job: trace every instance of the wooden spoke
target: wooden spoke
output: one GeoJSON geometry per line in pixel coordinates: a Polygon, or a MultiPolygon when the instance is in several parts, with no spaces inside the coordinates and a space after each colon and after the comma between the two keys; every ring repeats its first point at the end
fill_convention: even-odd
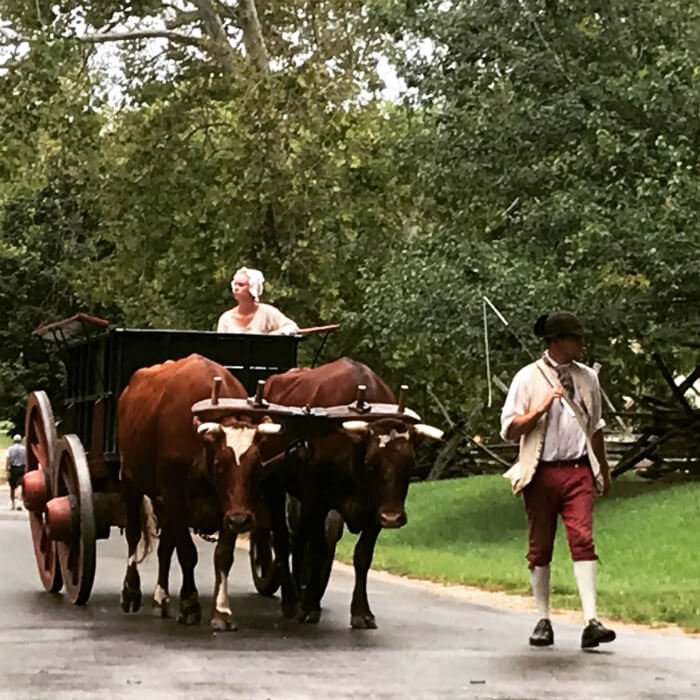
{"type": "Polygon", "coordinates": [[[54,471],[53,494],[56,503],[60,498],[68,506],[66,510],[70,513],[70,521],[62,531],[64,535],[56,544],[57,554],[66,594],[73,604],[82,605],[88,601],[94,580],[96,561],[96,530],[90,473],[84,449],[79,438],[73,434],[62,437],[58,444],[56,467],[54,471]]]}
{"type": "MultiPolygon", "coordinates": [[[[45,477],[40,480],[46,489],[44,503],[51,497],[52,471],[54,467],[57,439],[53,412],[47,394],[43,391],[36,391],[28,396],[25,418],[25,431],[27,448],[26,473],[39,472],[45,477]]],[[[37,509],[29,510],[28,514],[36,562],[40,580],[47,591],[54,593],[59,591],[63,585],[56,554],[56,545],[48,536],[43,505],[37,509]]]]}

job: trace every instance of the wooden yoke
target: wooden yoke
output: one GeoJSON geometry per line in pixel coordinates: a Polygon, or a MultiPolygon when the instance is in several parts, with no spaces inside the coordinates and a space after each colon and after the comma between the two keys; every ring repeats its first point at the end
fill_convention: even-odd
{"type": "Polygon", "coordinates": [[[406,399],[407,393],[409,388],[408,385],[403,384],[400,386],[400,390],[398,400],[398,412],[403,414],[406,408],[406,399]]]}
{"type": "Polygon", "coordinates": [[[213,380],[211,396],[211,401],[212,405],[218,405],[221,391],[222,381],[222,377],[216,376],[213,380]]]}

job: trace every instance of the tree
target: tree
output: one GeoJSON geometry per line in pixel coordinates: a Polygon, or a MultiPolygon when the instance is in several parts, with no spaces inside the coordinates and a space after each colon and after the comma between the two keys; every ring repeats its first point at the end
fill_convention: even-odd
{"type": "MultiPolygon", "coordinates": [[[[646,351],[677,345],[699,331],[700,285],[695,271],[700,239],[695,201],[698,187],[697,120],[698,7],[682,2],[603,3],[583,0],[563,4],[540,0],[500,3],[477,0],[466,3],[414,2],[392,4],[384,14],[385,26],[408,46],[431,42],[432,51],[398,56],[401,74],[413,91],[405,98],[423,126],[408,133],[404,158],[423,164],[416,177],[422,230],[400,256],[410,264],[374,287],[374,298],[390,294],[402,280],[411,280],[412,293],[392,295],[393,309],[384,308],[381,320],[393,327],[381,352],[398,336],[405,352],[397,359],[407,368],[423,367],[436,385],[453,389],[454,401],[472,405],[484,399],[480,391],[473,400],[474,378],[484,371],[480,325],[481,296],[485,293],[500,304],[523,337],[530,337],[530,323],[545,310],[565,307],[580,314],[593,329],[589,356],[607,364],[619,391],[639,391],[657,370],[648,371],[648,356],[634,354],[629,345],[637,340],[646,351]],[[415,322],[404,336],[397,318],[432,319],[420,345],[410,341],[418,331],[415,322]],[[454,359],[440,363],[440,353],[454,359]]],[[[527,358],[496,345],[505,379],[527,358]]]]}

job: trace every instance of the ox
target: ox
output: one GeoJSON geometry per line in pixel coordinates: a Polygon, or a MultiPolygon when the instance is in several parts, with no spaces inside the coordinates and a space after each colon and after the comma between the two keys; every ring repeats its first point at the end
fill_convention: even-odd
{"type": "MultiPolygon", "coordinates": [[[[293,555],[295,571],[299,568],[302,555],[298,548],[308,542],[311,562],[309,582],[303,593],[299,618],[303,622],[319,622],[321,613],[321,570],[325,553],[324,520],[330,509],[339,511],[351,532],[360,534],[354,552],[355,583],[351,603],[351,627],[373,629],[377,626],[367,598],[367,578],[377,538],[382,528],[400,528],[408,522],[404,504],[408,489],[411,470],[415,463],[414,443],[419,434],[439,439],[442,431],[423,425],[412,425],[408,420],[385,418],[370,422],[359,420],[344,422],[342,430],[310,440],[309,458],[304,467],[290,470],[286,478],[286,489],[301,501],[300,531],[293,555]]],[[[351,403],[356,397],[358,385],[366,385],[366,401],[381,403],[397,403],[393,391],[368,367],[347,357],[313,369],[296,369],[267,379],[264,396],[271,402],[284,405],[302,405],[326,407],[351,403]]]]}
{"type": "MultiPolygon", "coordinates": [[[[137,611],[141,603],[140,579],[137,567],[136,550],[141,537],[142,504],[144,494],[153,502],[161,533],[158,549],[159,570],[153,603],[163,617],[169,616],[168,578],[172,554],[175,549],[183,572],[178,621],[184,624],[195,624],[201,620],[201,609],[194,577],[198,554],[189,529],[209,534],[219,531],[219,539],[214,553],[215,579],[211,618],[213,629],[236,629],[226,589],[237,535],[255,527],[254,480],[261,461],[258,445],[261,435],[279,430],[281,426],[267,421],[257,424],[230,416],[220,423],[193,424],[191,406],[211,394],[214,377],[221,377],[221,398],[246,398],[246,390],[224,367],[195,353],[185,358],[137,370],[120,396],[118,410],[118,437],[121,459],[121,477],[127,517],[128,562],[121,599],[124,612],[137,611]]],[[[275,514],[284,508],[276,508],[272,514],[272,527],[278,549],[276,559],[280,562],[283,600],[290,597],[292,609],[296,604],[296,595],[287,564],[286,575],[283,564],[290,557],[284,517],[275,514]]]]}

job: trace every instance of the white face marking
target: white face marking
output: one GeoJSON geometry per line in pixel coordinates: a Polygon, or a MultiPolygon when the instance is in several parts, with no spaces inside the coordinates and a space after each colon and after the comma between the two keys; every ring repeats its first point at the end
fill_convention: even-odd
{"type": "Polygon", "coordinates": [[[247,451],[252,444],[256,433],[256,427],[223,427],[227,446],[233,450],[237,460],[240,461],[240,457],[247,451]]]}
{"type": "Polygon", "coordinates": [[[222,614],[231,615],[231,611],[227,591],[227,577],[222,571],[217,571],[217,576],[219,583],[216,599],[216,611],[222,614]]]}
{"type": "Polygon", "coordinates": [[[128,559],[128,567],[135,566],[137,561],[136,555],[131,555],[128,559]]]}
{"type": "Polygon", "coordinates": [[[163,601],[168,600],[169,596],[166,590],[159,585],[157,585],[154,592],[153,597],[154,602],[159,605],[162,605],[163,601]]]}
{"type": "Polygon", "coordinates": [[[380,449],[385,447],[391,442],[396,439],[403,439],[410,440],[410,432],[399,433],[395,430],[393,428],[389,434],[383,434],[378,436],[379,447],[380,449]]]}

